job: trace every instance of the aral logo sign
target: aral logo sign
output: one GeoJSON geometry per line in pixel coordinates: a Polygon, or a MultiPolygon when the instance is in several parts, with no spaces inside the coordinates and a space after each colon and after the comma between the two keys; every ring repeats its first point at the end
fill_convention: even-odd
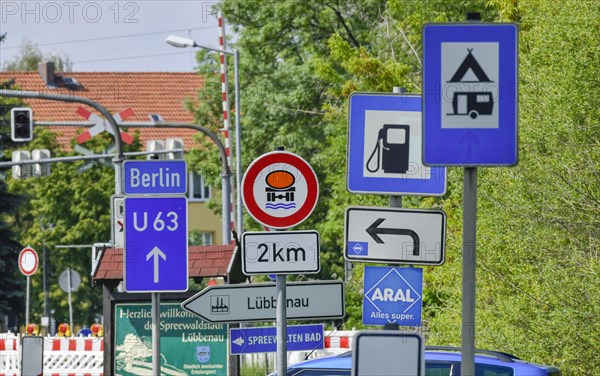
{"type": "Polygon", "coordinates": [[[422,269],[412,268],[374,267],[366,266],[364,273],[364,281],[363,324],[382,325],[393,323],[406,326],[420,326],[422,309],[422,269]]]}

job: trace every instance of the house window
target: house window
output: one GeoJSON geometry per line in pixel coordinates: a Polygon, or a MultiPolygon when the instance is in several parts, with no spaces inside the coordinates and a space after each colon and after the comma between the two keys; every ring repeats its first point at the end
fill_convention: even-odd
{"type": "Polygon", "coordinates": [[[209,186],[205,184],[204,179],[202,176],[194,172],[190,172],[188,180],[189,180],[189,185],[188,189],[189,195],[189,199],[193,201],[205,201],[211,198],[211,190],[209,186]]]}
{"type": "Polygon", "coordinates": [[[213,233],[211,232],[205,232],[197,230],[192,230],[189,234],[188,241],[189,245],[213,245],[213,233]]]}

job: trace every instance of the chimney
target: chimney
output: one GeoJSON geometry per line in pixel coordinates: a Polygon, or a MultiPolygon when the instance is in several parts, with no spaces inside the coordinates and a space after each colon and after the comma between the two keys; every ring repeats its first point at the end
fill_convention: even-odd
{"type": "Polygon", "coordinates": [[[55,67],[54,62],[48,61],[38,62],[38,72],[40,76],[47,86],[52,87],[56,87],[55,80],[55,67]]]}

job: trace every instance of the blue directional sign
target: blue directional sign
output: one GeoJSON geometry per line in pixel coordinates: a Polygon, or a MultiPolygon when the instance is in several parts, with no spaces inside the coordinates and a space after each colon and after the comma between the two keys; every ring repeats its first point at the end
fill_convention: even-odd
{"type": "Polygon", "coordinates": [[[164,196],[162,197],[126,197],[124,202],[125,218],[124,280],[125,290],[129,292],[179,292],[188,290],[188,253],[187,198],[178,196],[174,197],[164,196]]]}
{"type": "Polygon", "coordinates": [[[377,325],[396,324],[406,326],[420,326],[422,313],[422,269],[414,268],[403,268],[366,266],[364,272],[363,324],[370,325],[377,325]]]}
{"type": "MultiPolygon", "coordinates": [[[[238,354],[273,352],[277,352],[276,335],[276,327],[257,327],[253,328],[230,329],[230,354],[238,354]]],[[[324,345],[323,324],[317,325],[309,325],[287,326],[287,351],[311,351],[317,349],[323,349],[324,345]]]]}
{"type": "Polygon", "coordinates": [[[128,160],[123,163],[124,177],[124,194],[185,194],[187,190],[187,175],[186,162],[183,160],[128,160]]]}
{"type": "Polygon", "coordinates": [[[349,124],[347,170],[347,189],[353,193],[369,193],[403,195],[443,195],[446,191],[446,168],[424,166],[422,162],[422,128],[421,97],[413,95],[380,93],[353,93],[349,99],[349,124]]]}
{"type": "Polygon", "coordinates": [[[430,166],[448,165],[461,166],[509,166],[517,164],[518,46],[517,26],[513,24],[492,24],[471,23],[467,24],[426,24],[423,29],[423,124],[424,128],[423,151],[423,162],[430,166]]]}

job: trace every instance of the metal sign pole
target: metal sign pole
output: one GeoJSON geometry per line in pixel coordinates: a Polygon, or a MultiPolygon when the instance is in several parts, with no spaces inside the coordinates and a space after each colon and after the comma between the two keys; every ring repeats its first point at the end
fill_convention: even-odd
{"type": "Polygon", "coordinates": [[[276,314],[277,334],[276,338],[277,344],[277,375],[283,375],[287,374],[287,343],[286,339],[287,335],[286,320],[287,313],[286,312],[286,275],[276,275],[276,285],[277,305],[276,314]]]}
{"type": "Polygon", "coordinates": [[[159,327],[160,319],[160,293],[152,293],[152,309],[151,313],[152,315],[152,344],[153,354],[152,359],[153,359],[152,363],[153,375],[161,375],[161,365],[160,361],[161,357],[160,344],[160,325],[159,327]]]}
{"type": "Polygon", "coordinates": [[[461,375],[475,375],[475,369],[474,359],[475,353],[475,310],[476,276],[476,226],[477,204],[477,168],[473,167],[466,167],[464,170],[463,217],[463,248],[462,271],[463,276],[462,281],[462,332],[461,349],[462,353],[461,370],[461,375]]]}
{"type": "Polygon", "coordinates": [[[75,329],[73,325],[72,302],[72,297],[71,293],[73,289],[72,284],[72,280],[71,275],[72,271],[69,267],[69,269],[67,269],[67,273],[68,283],[67,282],[68,288],[68,295],[69,313],[69,317],[70,327],[73,334],[74,329],[75,329]]]}
{"type": "Polygon", "coordinates": [[[29,275],[27,275],[26,288],[26,326],[29,322],[30,310],[29,304],[30,288],[30,279],[29,275]]]}

